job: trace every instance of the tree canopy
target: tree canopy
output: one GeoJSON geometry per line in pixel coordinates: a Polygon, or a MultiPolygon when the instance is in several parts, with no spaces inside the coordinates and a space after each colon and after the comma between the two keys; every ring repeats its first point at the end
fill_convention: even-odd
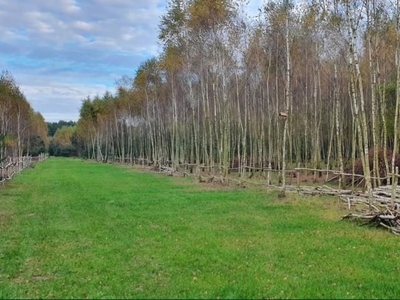
{"type": "Polygon", "coordinates": [[[30,104],[21,91],[11,73],[7,71],[3,71],[0,77],[0,160],[9,156],[14,157],[25,155],[37,155],[45,151],[48,145],[47,126],[43,117],[40,113],[33,110],[30,104]]]}

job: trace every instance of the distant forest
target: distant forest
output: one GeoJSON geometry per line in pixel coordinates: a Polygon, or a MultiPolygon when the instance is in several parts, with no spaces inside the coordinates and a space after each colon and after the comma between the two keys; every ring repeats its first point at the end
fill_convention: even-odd
{"type": "Polygon", "coordinates": [[[57,122],[47,122],[49,140],[50,140],[48,152],[50,156],[58,156],[69,157],[78,156],[76,141],[76,122],[72,121],[64,121],[62,120],[57,122]]]}
{"type": "Polygon", "coordinates": [[[73,121],[67,121],[61,120],[57,122],[47,122],[48,130],[48,135],[49,137],[53,137],[58,129],[60,129],[64,126],[68,127],[72,127],[76,126],[77,123],[73,121]]]}

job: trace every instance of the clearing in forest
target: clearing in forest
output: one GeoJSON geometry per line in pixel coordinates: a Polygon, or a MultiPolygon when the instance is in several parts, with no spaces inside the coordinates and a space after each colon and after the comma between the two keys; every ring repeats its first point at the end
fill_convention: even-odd
{"type": "Polygon", "coordinates": [[[277,193],[251,189],[202,190],[189,179],[181,179],[140,172],[124,167],[88,162],[75,159],[56,159],[52,158],[24,172],[0,188],[0,298],[249,298],[397,298],[400,294],[398,282],[399,266],[398,237],[381,230],[373,230],[340,220],[343,214],[334,198],[298,198],[294,195],[278,200],[277,193]]]}

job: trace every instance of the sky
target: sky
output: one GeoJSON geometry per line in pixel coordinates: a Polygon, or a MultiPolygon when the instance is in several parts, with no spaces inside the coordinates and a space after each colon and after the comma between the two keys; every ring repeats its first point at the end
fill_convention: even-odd
{"type": "MultiPolygon", "coordinates": [[[[138,66],[147,59],[158,55],[161,49],[158,39],[158,27],[161,16],[166,12],[167,0],[0,0],[0,71],[5,70],[9,71],[35,111],[40,112],[47,122],[68,121],[77,121],[82,100],[89,96],[102,95],[107,91],[114,93],[117,80],[126,75],[133,77],[138,66]]],[[[247,9],[254,15],[264,0],[250,0],[247,9]]]]}

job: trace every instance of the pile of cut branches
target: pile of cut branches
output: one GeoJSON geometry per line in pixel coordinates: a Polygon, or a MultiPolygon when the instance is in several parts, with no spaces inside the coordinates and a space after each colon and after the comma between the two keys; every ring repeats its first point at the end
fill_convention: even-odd
{"type": "Polygon", "coordinates": [[[395,204],[394,206],[388,206],[385,211],[372,211],[368,213],[359,215],[360,214],[355,214],[351,213],[342,217],[342,219],[360,220],[364,223],[361,225],[366,226],[383,227],[389,230],[393,233],[400,236],[400,216],[399,205],[395,204]]]}
{"type": "Polygon", "coordinates": [[[356,196],[352,196],[340,197],[349,207],[349,210],[352,206],[358,213],[350,213],[342,217],[342,220],[347,219],[360,221],[362,226],[369,226],[382,227],[387,229],[396,235],[400,235],[400,189],[396,188],[395,198],[392,205],[390,186],[381,187],[374,190],[372,198],[372,203],[369,202],[368,196],[364,194],[360,194],[356,196]]]}

